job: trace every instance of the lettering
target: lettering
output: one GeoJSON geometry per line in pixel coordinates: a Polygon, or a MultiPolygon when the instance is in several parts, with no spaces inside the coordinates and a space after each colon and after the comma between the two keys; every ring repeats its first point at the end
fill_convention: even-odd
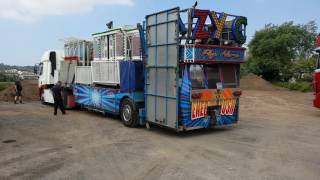
{"type": "Polygon", "coordinates": [[[238,17],[233,21],[232,32],[233,36],[236,42],[240,44],[244,44],[246,41],[246,36],[245,31],[247,24],[247,18],[245,17],[238,17]]]}
{"type": "Polygon", "coordinates": [[[224,51],[223,54],[224,57],[232,58],[233,57],[237,58],[241,56],[240,55],[236,53],[232,53],[231,51],[224,51]]]}
{"type": "Polygon", "coordinates": [[[192,102],[191,118],[192,120],[200,118],[207,116],[207,112],[208,102],[204,102],[198,101],[196,102],[192,102]]]}
{"type": "Polygon", "coordinates": [[[198,19],[195,27],[192,34],[194,40],[195,39],[202,39],[209,38],[210,35],[209,32],[203,31],[207,17],[210,13],[210,11],[206,10],[194,10],[192,16],[193,18],[197,18],[198,19]]]}
{"type": "Polygon", "coordinates": [[[223,115],[233,115],[234,113],[234,112],[236,105],[236,100],[234,99],[226,99],[228,100],[223,100],[222,104],[221,102],[221,107],[220,114],[223,115]]]}
{"type": "Polygon", "coordinates": [[[212,11],[211,14],[212,19],[214,23],[212,24],[215,26],[215,30],[213,34],[213,37],[217,39],[220,39],[223,28],[226,21],[227,15],[228,14],[222,13],[220,14],[219,19],[216,12],[212,11]]]}
{"type": "MultiPolygon", "coordinates": [[[[198,19],[197,20],[196,24],[192,31],[192,39],[207,39],[211,37],[211,38],[216,39],[221,39],[221,36],[229,15],[225,13],[218,13],[213,11],[211,12],[208,10],[202,10],[194,9],[191,14],[191,19],[192,21],[188,23],[192,23],[194,18],[198,19]],[[211,35],[208,30],[205,30],[206,22],[208,15],[211,22],[211,24],[213,28],[213,32],[211,35]]],[[[247,24],[247,17],[237,16],[231,21],[229,21],[232,25],[231,29],[233,38],[238,44],[244,44],[246,40],[246,31],[245,31],[247,24]]]]}
{"type": "Polygon", "coordinates": [[[213,50],[205,49],[202,53],[202,55],[207,56],[211,59],[217,56],[217,55],[213,50]]]}

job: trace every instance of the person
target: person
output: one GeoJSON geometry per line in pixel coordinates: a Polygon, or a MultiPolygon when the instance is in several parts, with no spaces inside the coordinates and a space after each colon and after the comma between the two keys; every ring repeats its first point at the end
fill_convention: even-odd
{"type": "Polygon", "coordinates": [[[54,115],[57,115],[57,111],[58,107],[59,107],[62,113],[62,114],[66,114],[64,106],[62,97],[61,93],[62,89],[61,85],[61,81],[58,81],[51,89],[53,95],[54,101],[54,115]]]}
{"type": "Polygon", "coordinates": [[[22,105],[22,86],[20,80],[18,79],[15,83],[15,94],[14,103],[17,104],[18,99],[22,105]]]}

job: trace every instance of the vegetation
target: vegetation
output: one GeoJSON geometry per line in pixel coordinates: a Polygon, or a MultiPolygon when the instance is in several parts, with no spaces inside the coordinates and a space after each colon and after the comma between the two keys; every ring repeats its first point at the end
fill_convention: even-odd
{"type": "Polygon", "coordinates": [[[22,66],[12,65],[8,65],[1,63],[0,64],[0,72],[11,69],[16,69],[22,71],[26,71],[33,72],[34,67],[32,66],[22,66]]]}
{"type": "Polygon", "coordinates": [[[292,90],[304,92],[312,92],[313,90],[312,84],[309,82],[305,81],[302,81],[298,82],[291,83],[287,82],[275,82],[273,83],[274,85],[286,88],[292,90]]]}
{"type": "Polygon", "coordinates": [[[0,82],[11,82],[16,81],[17,77],[15,76],[10,76],[0,72],[0,82]]]}
{"type": "Polygon", "coordinates": [[[316,57],[313,51],[317,33],[317,27],[314,21],[312,21],[304,25],[300,24],[296,25],[292,22],[287,22],[283,24],[279,25],[267,24],[264,29],[256,32],[252,40],[248,45],[249,49],[247,63],[242,68],[242,75],[249,73],[253,73],[260,76],[269,81],[276,82],[275,84],[294,90],[308,91],[311,89],[312,75],[315,67],[316,57]]]}
{"type": "Polygon", "coordinates": [[[13,83],[16,79],[16,77],[15,76],[11,76],[5,75],[6,74],[0,72],[0,91],[4,90],[5,89],[12,84],[13,84],[13,83]]]}
{"type": "Polygon", "coordinates": [[[0,91],[1,91],[5,89],[14,83],[12,82],[0,82],[0,91]]]}

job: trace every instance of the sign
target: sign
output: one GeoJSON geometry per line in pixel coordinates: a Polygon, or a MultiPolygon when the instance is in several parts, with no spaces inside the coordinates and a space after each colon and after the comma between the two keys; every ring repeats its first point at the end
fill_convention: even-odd
{"type": "Polygon", "coordinates": [[[221,39],[222,32],[225,27],[226,22],[231,23],[231,28],[233,39],[239,44],[244,44],[246,40],[246,36],[245,31],[247,24],[247,19],[246,17],[238,16],[232,16],[225,13],[220,13],[212,11],[206,10],[193,9],[191,15],[192,21],[193,23],[193,19],[197,19],[196,25],[195,26],[192,31],[192,39],[206,39],[210,38],[215,39],[221,39]],[[212,32],[205,30],[207,20],[208,18],[210,22],[213,29],[212,32]],[[231,16],[235,18],[232,20],[227,22],[227,18],[231,16]]]}
{"type": "Polygon", "coordinates": [[[206,45],[187,45],[185,46],[181,46],[180,60],[186,62],[199,62],[220,61],[226,61],[233,62],[231,61],[238,62],[244,62],[245,48],[226,47],[222,46],[206,45]]]}
{"type": "Polygon", "coordinates": [[[207,112],[208,102],[198,101],[194,102],[192,102],[191,119],[192,120],[201,118],[207,116],[207,112]]]}
{"type": "Polygon", "coordinates": [[[236,107],[236,99],[228,99],[226,100],[222,100],[221,107],[220,115],[225,115],[229,116],[233,115],[236,107]]]}

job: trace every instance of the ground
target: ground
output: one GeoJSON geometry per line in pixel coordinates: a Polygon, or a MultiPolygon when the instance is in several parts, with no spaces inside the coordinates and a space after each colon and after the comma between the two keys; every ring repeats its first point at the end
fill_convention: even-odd
{"type": "Polygon", "coordinates": [[[98,113],[83,111],[70,111],[64,116],[60,114],[56,117],[53,116],[53,108],[35,101],[24,104],[0,103],[0,179],[80,179],[123,180],[127,179],[182,180],[188,179],[197,180],[228,180],[232,179],[255,180],[288,180],[295,179],[316,180],[320,179],[320,111],[312,107],[312,93],[289,92],[284,90],[268,91],[246,90],[242,96],[241,105],[240,121],[237,128],[193,131],[179,134],[169,130],[154,127],[149,130],[145,128],[130,128],[124,127],[117,116],[104,116],[98,113]]]}

